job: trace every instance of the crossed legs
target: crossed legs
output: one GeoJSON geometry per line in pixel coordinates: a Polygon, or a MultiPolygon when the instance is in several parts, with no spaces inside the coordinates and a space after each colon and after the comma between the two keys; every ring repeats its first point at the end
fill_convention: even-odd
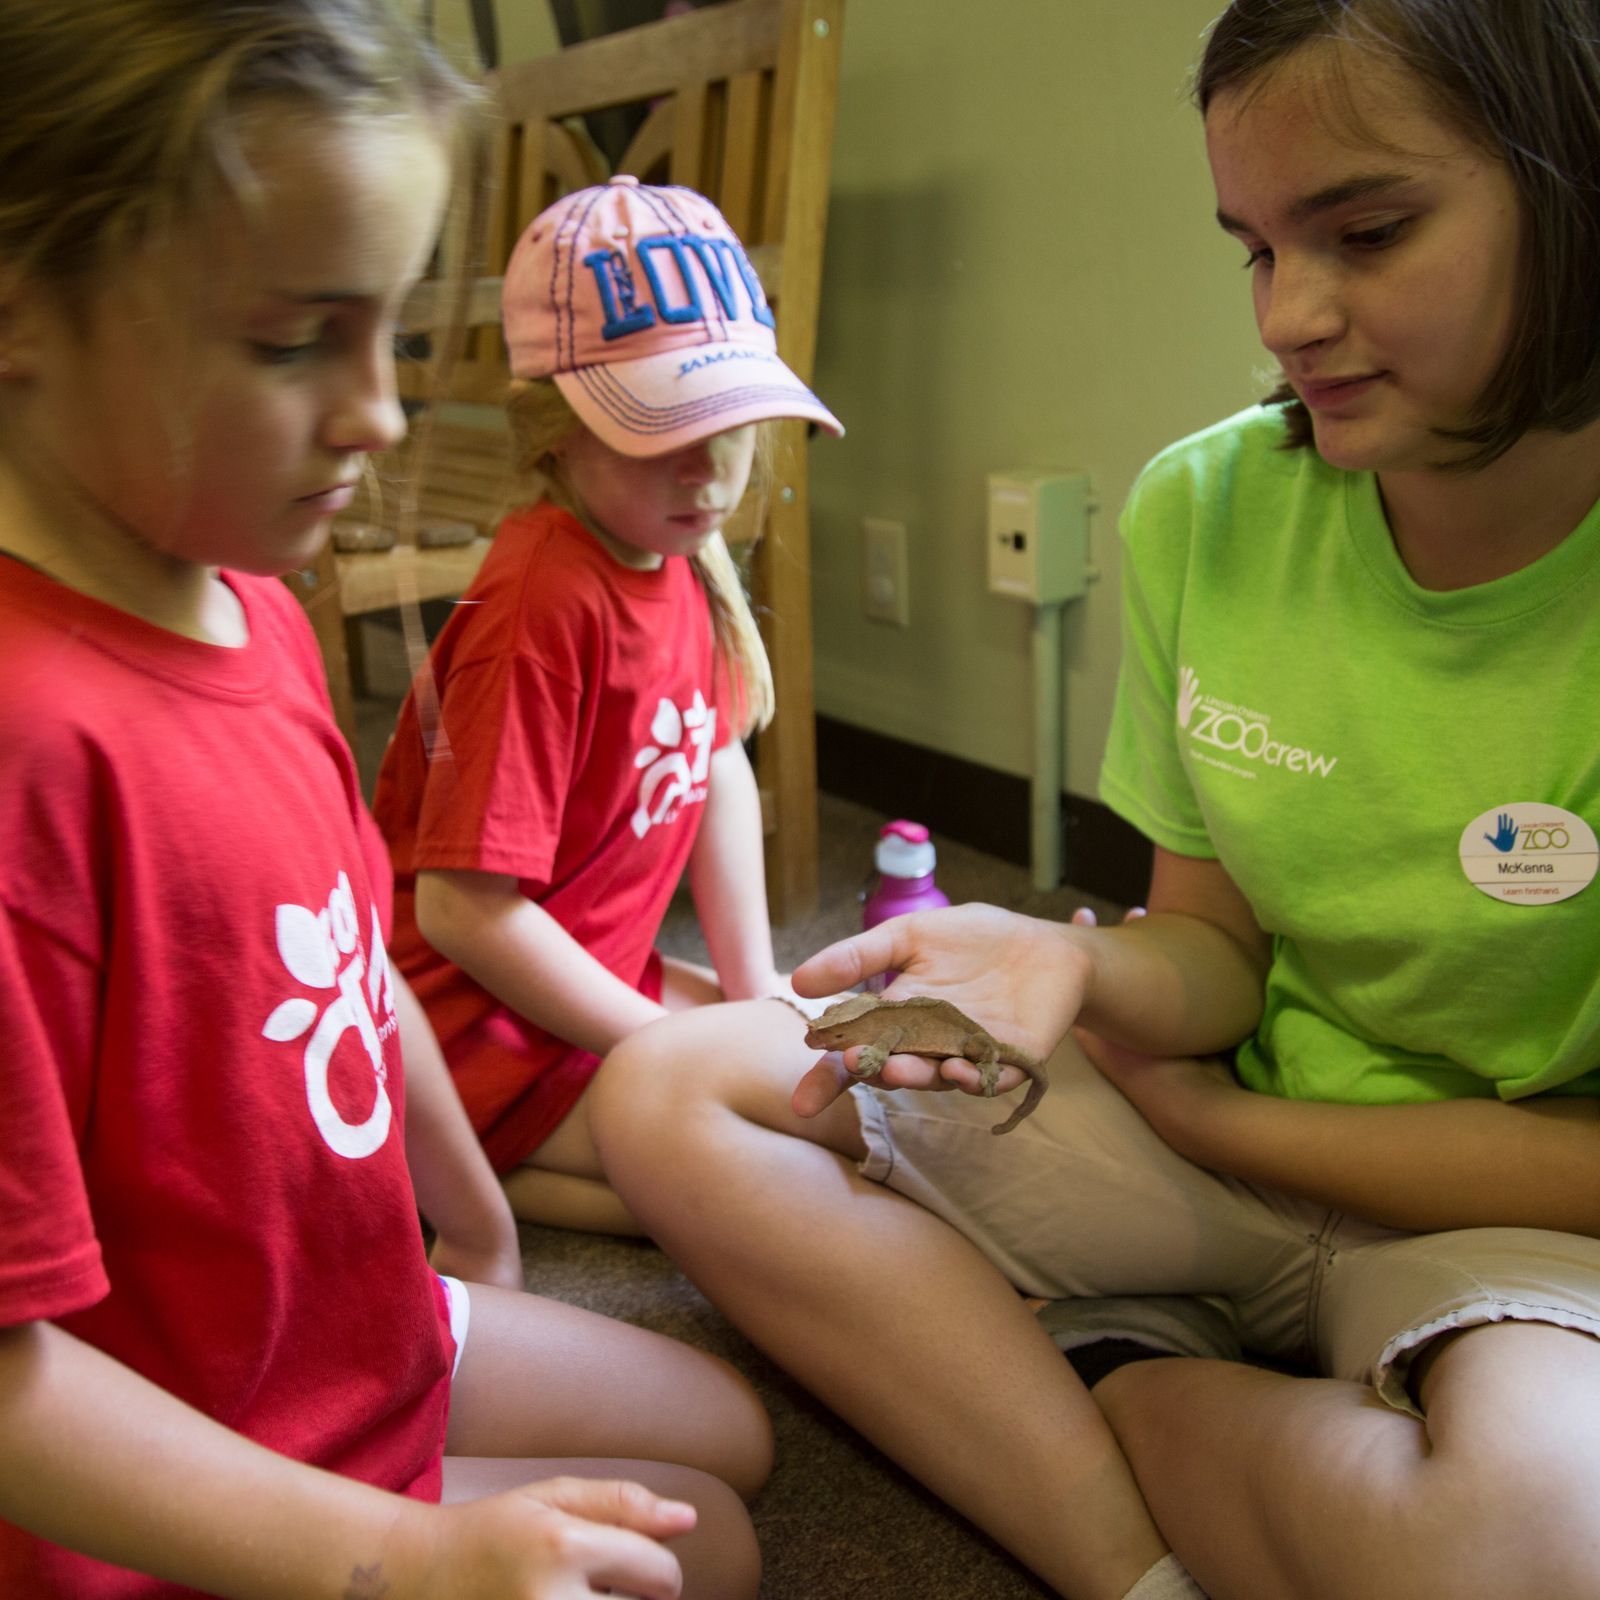
{"type": "Polygon", "coordinates": [[[594,1135],[618,1192],[659,1241],[734,1324],[852,1425],[1065,1594],[1085,1600],[1118,1600],[1166,1550],[1100,1411],[1009,1284],[959,1235],[923,1208],[855,1173],[861,1138],[848,1100],[807,1121],[789,1110],[789,1094],[816,1054],[804,1047],[799,1019],[776,1003],[757,1002],[692,1012],[640,1031],[612,1055],[591,1089],[594,1135]]]}
{"type": "Polygon", "coordinates": [[[1600,1341],[1544,1324],[1497,1324],[1439,1343],[1421,1381],[1426,1423],[1384,1406],[1368,1386],[1196,1360],[1144,1361],[1112,1374],[1090,1398],[1009,1285],[965,1239],[927,1210],[857,1175],[862,1135],[848,1099],[808,1122],[789,1110],[791,1089],[814,1059],[789,1013],[761,1003],[698,1012],[644,1029],[611,1058],[593,1087],[595,1139],[626,1203],[715,1303],[762,1348],[873,1442],[1072,1600],[1116,1600],[1163,1552],[1161,1529],[1215,1600],[1387,1600],[1424,1594],[1576,1600],[1600,1593],[1600,1536],[1592,1533],[1600,1489],[1600,1341]]]}

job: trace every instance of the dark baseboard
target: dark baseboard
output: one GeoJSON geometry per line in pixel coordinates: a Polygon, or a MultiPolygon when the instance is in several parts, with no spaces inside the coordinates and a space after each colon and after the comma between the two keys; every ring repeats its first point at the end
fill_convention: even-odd
{"type": "MultiPolygon", "coordinates": [[[[949,838],[1019,866],[1030,865],[1030,786],[1026,779],[818,715],[816,719],[819,787],[829,793],[882,812],[887,817],[910,816],[949,838]]],[[[1063,793],[1063,883],[1123,905],[1141,903],[1148,887],[1152,855],[1150,842],[1100,802],[1063,793]]]]}

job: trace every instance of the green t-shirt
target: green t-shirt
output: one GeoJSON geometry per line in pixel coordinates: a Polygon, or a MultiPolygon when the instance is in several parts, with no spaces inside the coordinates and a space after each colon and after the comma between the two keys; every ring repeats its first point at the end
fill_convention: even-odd
{"type": "Polygon", "coordinates": [[[1374,475],[1332,469],[1310,449],[1281,451],[1282,414],[1256,407],[1166,450],[1143,471],[1124,512],[1124,641],[1120,683],[1101,786],[1106,803],[1166,850],[1221,861],[1274,941],[1262,1024],[1236,1058],[1248,1087],[1300,1099],[1378,1104],[1551,1091],[1600,1094],[1600,882],[1557,900],[1538,873],[1584,876],[1600,817],[1600,506],[1555,550],[1513,576],[1454,592],[1425,591],[1411,579],[1392,544],[1374,475]],[[1503,899],[1475,887],[1462,856],[1471,844],[1477,874],[1498,882],[1503,899]]]}

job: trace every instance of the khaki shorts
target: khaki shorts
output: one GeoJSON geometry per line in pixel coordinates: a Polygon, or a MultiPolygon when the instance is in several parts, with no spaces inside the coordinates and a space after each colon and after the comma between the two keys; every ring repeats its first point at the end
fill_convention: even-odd
{"type": "Polygon", "coordinates": [[[1388,1404],[1417,1415],[1406,1385],[1409,1365],[1430,1339],[1450,1330],[1509,1319],[1555,1324],[1600,1337],[1600,1239],[1538,1230],[1496,1227],[1421,1235],[1392,1230],[1199,1168],[1173,1152],[1068,1040],[1048,1063],[1052,1087],[1033,1116],[1002,1138],[989,1134],[1015,1097],[992,1101],[956,1092],[889,1091],[857,1084],[854,1094],[868,1151],[861,1172],[925,1206],[961,1232],[1022,1292],[1041,1297],[1176,1294],[1217,1295],[1234,1305],[1246,1347],[1274,1359],[1310,1367],[1324,1375],[1369,1383],[1388,1404]]]}

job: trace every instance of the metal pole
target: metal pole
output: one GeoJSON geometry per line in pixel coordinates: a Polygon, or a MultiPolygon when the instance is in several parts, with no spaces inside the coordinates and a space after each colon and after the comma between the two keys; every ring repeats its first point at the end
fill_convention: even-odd
{"type": "Polygon", "coordinates": [[[1060,806],[1064,770],[1063,681],[1063,602],[1035,605],[1033,613],[1032,649],[1033,663],[1033,755],[1031,797],[1031,867],[1033,888],[1050,891],[1060,886],[1062,869],[1060,806]]]}

